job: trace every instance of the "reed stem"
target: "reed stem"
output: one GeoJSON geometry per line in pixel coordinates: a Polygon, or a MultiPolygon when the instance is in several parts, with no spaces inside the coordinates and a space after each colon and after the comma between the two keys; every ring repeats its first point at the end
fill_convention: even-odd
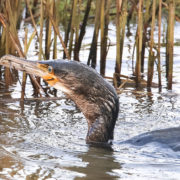
{"type": "Polygon", "coordinates": [[[160,53],[161,47],[161,26],[162,12],[162,0],[159,0],[159,7],[158,22],[158,69],[157,67],[158,71],[158,81],[160,92],[161,90],[161,85],[162,87],[161,78],[161,57],[160,53]]]}
{"type": "Polygon", "coordinates": [[[40,13],[40,27],[39,42],[39,50],[38,59],[41,60],[43,52],[42,49],[43,35],[43,31],[44,17],[44,11],[43,0],[41,0],[40,13]]]}
{"type": "Polygon", "coordinates": [[[172,89],[172,84],[173,68],[173,54],[174,38],[174,26],[175,10],[175,0],[169,0],[168,3],[168,8],[169,6],[168,13],[169,13],[168,16],[168,24],[167,37],[166,52],[167,70],[168,87],[168,89],[172,89]]]}
{"type": "MultiPolygon", "coordinates": [[[[95,24],[93,36],[91,45],[89,55],[87,64],[90,65],[91,63],[91,67],[95,68],[97,63],[97,43],[99,34],[100,20],[100,12],[99,8],[96,8],[95,19],[95,24]]],[[[96,0],[96,7],[100,7],[101,3],[101,1],[100,0],[96,0]]]]}
{"type": "Polygon", "coordinates": [[[122,0],[116,0],[116,63],[114,77],[114,84],[117,88],[120,84],[120,79],[118,75],[116,75],[121,73],[121,57],[120,46],[121,42],[120,44],[121,38],[120,40],[121,26],[121,18],[122,4],[122,0]]]}
{"type": "Polygon", "coordinates": [[[81,2],[82,4],[81,0],[79,0],[77,4],[77,8],[76,12],[77,10],[76,14],[75,25],[75,38],[74,53],[74,60],[79,61],[78,52],[78,44],[79,36],[80,22],[80,14],[81,2]]]}
{"type": "Polygon", "coordinates": [[[75,23],[76,19],[74,18],[76,18],[77,8],[77,1],[79,0],[73,0],[73,4],[72,15],[71,28],[70,32],[69,47],[69,55],[71,59],[71,55],[73,47],[73,41],[75,29],[75,23]]]}
{"type": "Polygon", "coordinates": [[[88,0],[87,3],[84,17],[80,31],[79,37],[77,45],[76,57],[74,58],[79,60],[79,52],[81,48],[82,41],[85,34],[85,31],[89,15],[90,10],[91,8],[91,4],[92,0],[88,0]]]}
{"type": "Polygon", "coordinates": [[[107,43],[108,33],[109,17],[109,12],[111,1],[112,0],[102,0],[101,5],[101,18],[100,16],[101,22],[101,26],[100,24],[101,32],[101,41],[100,58],[100,74],[104,76],[105,74],[106,63],[107,49],[107,43]]]}
{"type": "MultiPolygon", "coordinates": [[[[125,32],[125,27],[127,19],[127,0],[121,1],[117,0],[116,3],[116,59],[115,74],[121,74],[121,69],[123,53],[124,40],[125,32]]],[[[113,82],[117,82],[117,86],[119,86],[121,82],[119,76],[115,76],[116,80],[116,81],[113,82]]]]}
{"type": "MultiPolygon", "coordinates": [[[[57,59],[57,35],[54,30],[54,39],[53,43],[54,41],[53,46],[53,59],[57,59]]],[[[53,18],[56,24],[58,24],[57,13],[56,7],[57,1],[53,0],[53,18]]]]}
{"type": "Polygon", "coordinates": [[[150,42],[150,49],[148,61],[148,74],[147,87],[151,87],[152,86],[152,82],[154,70],[154,62],[155,58],[153,49],[154,45],[154,36],[155,20],[155,16],[156,4],[156,0],[153,0],[152,15],[151,31],[150,42]]]}
{"type": "Polygon", "coordinates": [[[143,4],[143,0],[140,0],[138,6],[138,27],[137,31],[136,46],[136,66],[135,70],[136,80],[137,86],[138,86],[141,80],[141,63],[142,47],[142,35],[143,21],[142,10],[143,6],[142,8],[143,4]]]}
{"type": "Polygon", "coordinates": [[[50,52],[51,42],[52,26],[51,21],[49,16],[51,16],[49,15],[53,13],[53,11],[52,0],[47,0],[46,5],[46,10],[47,12],[46,17],[47,15],[46,20],[46,31],[45,46],[45,58],[48,59],[50,58],[50,52]]]}

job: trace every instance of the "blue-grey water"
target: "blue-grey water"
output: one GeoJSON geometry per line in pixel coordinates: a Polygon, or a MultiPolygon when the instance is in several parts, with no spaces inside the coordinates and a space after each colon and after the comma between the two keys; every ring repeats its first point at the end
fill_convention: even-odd
{"type": "MultiPolygon", "coordinates": [[[[120,113],[116,124],[113,144],[112,149],[92,147],[85,143],[85,139],[87,131],[87,125],[86,120],[80,111],[76,107],[72,101],[66,98],[64,94],[58,91],[59,100],[46,101],[42,100],[30,100],[23,103],[11,99],[20,97],[21,86],[18,80],[8,87],[4,85],[0,84],[0,179],[21,180],[25,179],[30,180],[41,180],[46,179],[51,180],[88,179],[86,180],[103,179],[179,179],[180,175],[180,73],[180,46],[174,46],[174,75],[173,90],[169,92],[166,88],[165,67],[162,66],[163,76],[163,85],[162,92],[159,92],[158,88],[153,88],[151,93],[147,92],[146,88],[138,89],[131,87],[125,87],[119,95],[120,105],[120,113]]],[[[131,74],[131,62],[132,46],[134,41],[133,36],[126,39],[123,66],[123,74],[131,74]]],[[[115,53],[115,47],[111,46],[108,55],[106,75],[111,76],[114,69],[115,53]]],[[[32,88],[29,80],[26,89],[26,97],[32,98],[32,88]]],[[[84,48],[81,54],[81,59],[85,61],[88,55],[88,49],[84,48]]],[[[112,24],[110,34],[112,43],[115,42],[115,32],[114,27],[112,24]]],[[[31,58],[37,59],[32,45],[28,55],[31,58]]],[[[85,40],[91,39],[92,29],[90,26],[85,40]]],[[[164,49],[162,48],[161,56],[163,66],[165,59],[164,49]]],[[[174,32],[180,32],[180,24],[176,24],[174,32]]],[[[175,41],[180,42],[180,35],[175,33],[175,41]]],[[[155,71],[154,80],[157,84],[157,74],[155,71]]]]}

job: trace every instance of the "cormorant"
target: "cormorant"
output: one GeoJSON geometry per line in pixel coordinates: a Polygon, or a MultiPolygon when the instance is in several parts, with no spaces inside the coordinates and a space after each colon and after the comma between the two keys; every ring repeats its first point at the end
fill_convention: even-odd
{"type": "Polygon", "coordinates": [[[1,65],[19,70],[24,71],[29,74],[41,77],[50,85],[57,89],[62,90],[68,97],[74,101],[77,106],[82,112],[87,119],[88,127],[88,131],[86,139],[86,143],[107,143],[114,138],[113,137],[114,127],[118,116],[119,106],[119,102],[117,94],[114,88],[105,80],[95,70],[88,66],[84,64],[75,61],[63,60],[32,61],[10,55],[6,55],[0,58],[0,65],[1,65]]]}

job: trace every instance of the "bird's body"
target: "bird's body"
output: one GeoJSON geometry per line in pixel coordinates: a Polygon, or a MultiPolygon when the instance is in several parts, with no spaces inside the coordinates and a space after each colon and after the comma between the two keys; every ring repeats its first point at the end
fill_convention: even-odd
{"type": "Polygon", "coordinates": [[[87,143],[106,143],[113,138],[114,127],[118,115],[119,107],[119,102],[118,97],[114,88],[95,71],[95,70],[88,66],[79,62],[63,60],[36,61],[29,61],[12,56],[7,55],[0,58],[0,64],[9,67],[13,67],[19,70],[26,71],[27,73],[42,77],[46,81],[52,86],[57,89],[62,90],[69,98],[73,100],[82,112],[86,118],[88,123],[88,131],[86,139],[87,143]]]}

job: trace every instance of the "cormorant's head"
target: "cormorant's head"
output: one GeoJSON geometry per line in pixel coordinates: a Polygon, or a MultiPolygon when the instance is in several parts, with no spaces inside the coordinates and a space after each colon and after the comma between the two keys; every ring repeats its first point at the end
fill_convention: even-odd
{"type": "Polygon", "coordinates": [[[59,60],[37,61],[31,61],[23,59],[8,55],[5,55],[0,60],[0,64],[5,66],[14,68],[42,78],[51,86],[55,87],[54,88],[62,90],[69,98],[73,100],[80,109],[85,116],[87,120],[88,124],[88,132],[86,140],[88,143],[95,142],[108,142],[108,140],[113,139],[113,133],[116,120],[118,115],[119,107],[119,103],[117,95],[113,87],[106,81],[93,69],[88,66],[78,62],[73,61],[59,60]]]}

